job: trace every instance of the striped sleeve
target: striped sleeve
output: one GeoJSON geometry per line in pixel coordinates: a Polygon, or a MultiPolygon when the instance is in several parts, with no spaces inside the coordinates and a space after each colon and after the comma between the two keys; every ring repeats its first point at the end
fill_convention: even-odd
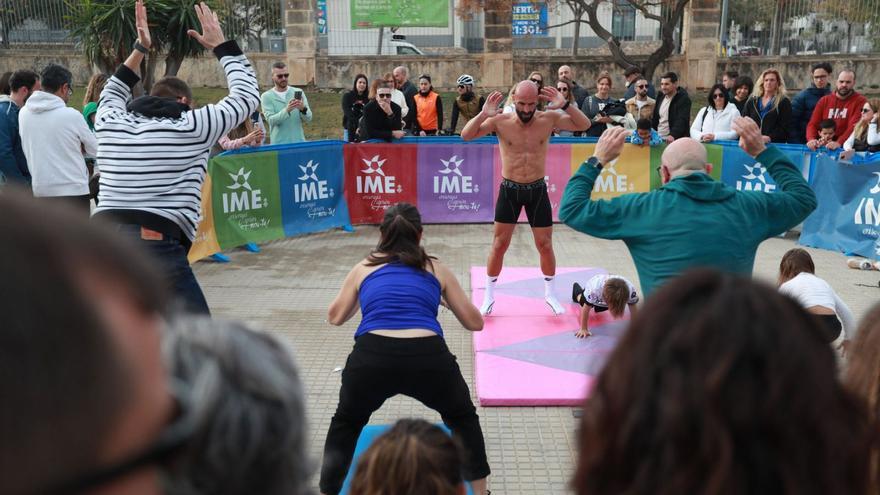
{"type": "Polygon", "coordinates": [[[234,41],[229,41],[213,49],[226,74],[230,94],[217,103],[185,112],[178,118],[153,118],[125,111],[131,97],[131,89],[138,81],[137,75],[123,66],[110,79],[102,92],[95,125],[98,142],[98,162],[101,168],[99,201],[95,213],[113,210],[136,210],[160,216],[176,223],[190,240],[194,239],[201,214],[202,189],[211,147],[255,110],[259,102],[257,81],[251,65],[234,41]]]}

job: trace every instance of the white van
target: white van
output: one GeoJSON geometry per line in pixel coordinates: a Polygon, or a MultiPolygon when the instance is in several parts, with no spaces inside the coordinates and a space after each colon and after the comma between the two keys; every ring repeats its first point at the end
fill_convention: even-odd
{"type": "MultiPolygon", "coordinates": [[[[377,55],[377,49],[379,35],[378,30],[331,31],[328,34],[328,55],[377,55]]],[[[410,42],[406,41],[406,36],[401,34],[393,34],[386,31],[382,39],[381,55],[421,56],[425,53],[410,42]]]]}

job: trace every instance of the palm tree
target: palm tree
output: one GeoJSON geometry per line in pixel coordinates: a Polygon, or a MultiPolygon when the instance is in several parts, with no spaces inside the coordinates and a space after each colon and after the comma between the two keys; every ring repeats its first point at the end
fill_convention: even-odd
{"type": "MultiPolygon", "coordinates": [[[[134,20],[135,0],[67,0],[67,6],[71,13],[67,17],[70,27],[70,36],[77,40],[88,60],[102,71],[110,73],[131,53],[131,48],[137,37],[134,20]]],[[[149,14],[152,43],[151,52],[141,67],[144,88],[148,91],[152,85],[155,66],[160,56],[164,54],[165,66],[164,76],[177,75],[184,58],[203,54],[204,48],[186,34],[189,29],[200,29],[194,9],[197,0],[151,0],[149,14]]],[[[208,5],[217,13],[217,2],[208,0],[208,5]]]]}

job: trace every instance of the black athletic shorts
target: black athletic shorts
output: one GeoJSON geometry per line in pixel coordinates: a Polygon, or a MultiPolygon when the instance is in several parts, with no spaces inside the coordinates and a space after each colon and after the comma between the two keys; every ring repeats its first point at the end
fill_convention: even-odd
{"type": "Polygon", "coordinates": [[[543,179],[527,184],[518,183],[504,178],[500,185],[498,199],[496,205],[494,221],[499,223],[516,224],[519,217],[521,210],[525,208],[529,225],[533,227],[551,227],[553,223],[552,218],[552,210],[546,183],[543,179]]]}

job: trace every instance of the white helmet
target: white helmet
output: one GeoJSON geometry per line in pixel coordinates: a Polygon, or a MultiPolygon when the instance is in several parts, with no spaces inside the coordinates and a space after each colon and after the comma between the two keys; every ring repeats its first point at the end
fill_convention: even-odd
{"type": "Polygon", "coordinates": [[[474,81],[473,77],[467,74],[463,74],[458,78],[457,83],[459,85],[469,85],[473,86],[474,85],[474,81]]]}

